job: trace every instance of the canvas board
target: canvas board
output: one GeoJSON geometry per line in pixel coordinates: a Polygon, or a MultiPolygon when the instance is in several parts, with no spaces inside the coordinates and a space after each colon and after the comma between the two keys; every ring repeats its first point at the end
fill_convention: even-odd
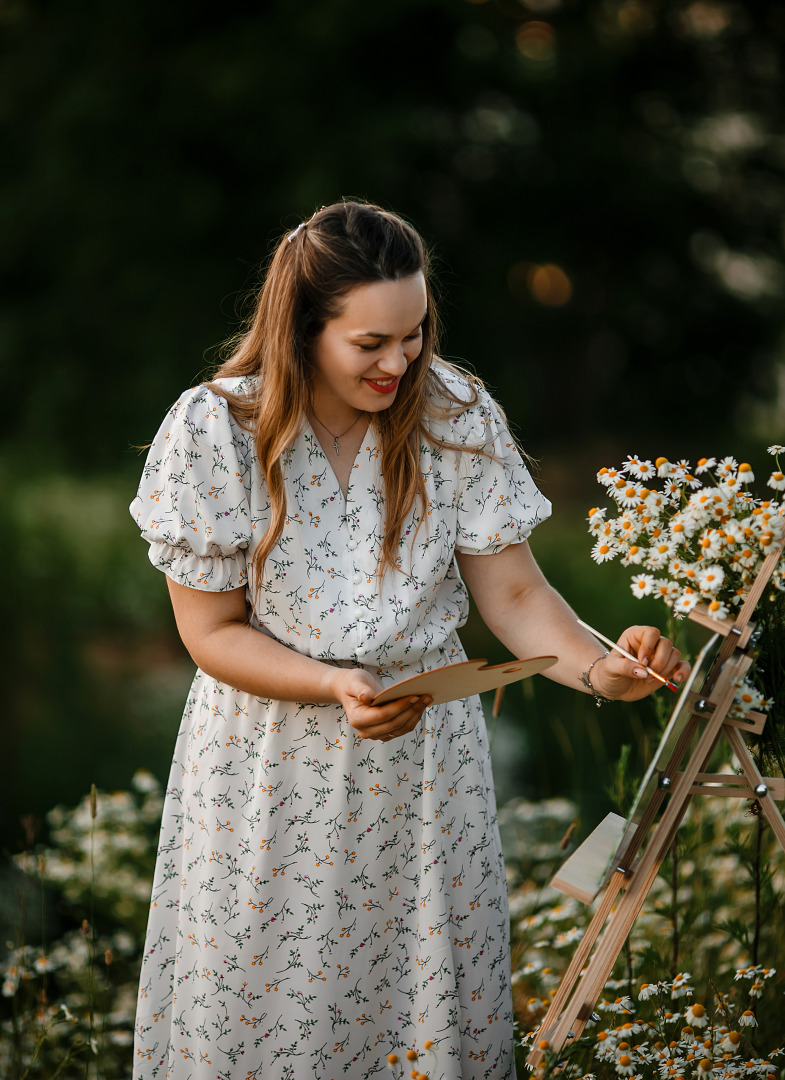
{"type": "Polygon", "coordinates": [[[638,824],[656,789],[662,772],[667,766],[676,748],[678,742],[692,714],[689,694],[705,689],[705,685],[717,654],[717,647],[722,641],[721,634],[714,634],[702,648],[693,666],[689,676],[683,685],[669,721],[661,736],[659,744],[641,781],[631,808],[627,817],[627,825],[638,824]]]}
{"type": "Polygon", "coordinates": [[[658,746],[640,783],[626,820],[618,815],[610,813],[560,867],[551,882],[555,888],[586,903],[590,903],[607,881],[612,867],[620,861],[657,788],[660,776],[670,761],[691,714],[690,694],[699,688],[704,688],[716,656],[720,635],[715,633],[704,646],[698,656],[688,678],[682,686],[670,718],[663,732],[658,746]]]}

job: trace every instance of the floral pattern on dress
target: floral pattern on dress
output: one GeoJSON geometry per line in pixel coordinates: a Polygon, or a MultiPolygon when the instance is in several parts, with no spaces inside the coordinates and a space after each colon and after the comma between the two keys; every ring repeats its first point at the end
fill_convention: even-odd
{"type": "MultiPolygon", "coordinates": [[[[197,671],[176,743],[164,810],[140,986],[135,1047],[136,1080],[364,1080],[387,1071],[386,1055],[434,1040],[440,1080],[514,1078],[507,899],[484,717],[478,697],[430,707],[414,732],[388,743],[358,739],[339,706],[257,699],[197,671]]],[[[213,591],[246,587],[251,625],[302,653],[337,665],[364,665],[384,683],[466,658],[456,632],[466,619],[468,598],[454,559],[455,550],[488,555],[524,538],[549,512],[488,395],[456,417],[431,422],[431,432],[455,444],[486,447],[493,456],[421,445],[427,506],[412,509],[401,536],[397,571],[380,580],[376,567],[386,511],[376,431],[372,423],[355,461],[346,499],[309,425],[283,459],[288,517],[257,588],[250,557],[269,520],[270,506],[250,435],[236,425],[222,396],[201,385],[174,404],[150,449],[133,514],[150,546],[150,561],[182,585],[213,591]]],[[[442,373],[467,401],[469,387],[454,375],[442,373]]],[[[246,380],[223,380],[226,390],[243,391],[246,380]]]]}

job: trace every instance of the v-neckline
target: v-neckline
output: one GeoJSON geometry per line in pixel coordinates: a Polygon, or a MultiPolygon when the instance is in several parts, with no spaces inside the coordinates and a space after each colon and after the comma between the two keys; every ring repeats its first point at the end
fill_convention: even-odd
{"type": "Polygon", "coordinates": [[[334,466],[312,423],[306,414],[305,421],[319,451],[331,473],[336,484],[337,489],[342,493],[345,505],[348,500],[348,493],[352,483],[354,469],[360,456],[360,452],[370,431],[374,426],[373,415],[369,416],[368,422],[360,440],[357,449],[351,462],[347,476],[346,490],[342,485],[334,466]]]}

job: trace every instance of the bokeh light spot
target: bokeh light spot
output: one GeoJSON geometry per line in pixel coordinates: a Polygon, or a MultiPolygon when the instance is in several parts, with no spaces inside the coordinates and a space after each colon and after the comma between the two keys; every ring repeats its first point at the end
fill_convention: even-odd
{"type": "Polygon", "coordinates": [[[516,33],[516,43],[519,50],[527,60],[539,63],[548,63],[554,59],[556,48],[554,29],[547,22],[532,20],[522,25],[516,33]]]}
{"type": "Polygon", "coordinates": [[[568,302],[572,295],[572,283],[563,269],[554,264],[547,264],[542,266],[537,266],[531,271],[528,282],[531,293],[538,302],[547,306],[562,306],[568,302]]]}

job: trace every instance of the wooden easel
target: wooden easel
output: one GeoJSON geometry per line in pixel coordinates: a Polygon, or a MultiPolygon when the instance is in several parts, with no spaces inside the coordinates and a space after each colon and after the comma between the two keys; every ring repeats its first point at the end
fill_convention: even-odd
{"type": "Polygon", "coordinates": [[[754,661],[746,652],[753,628],[750,618],[784,550],[781,543],[766,557],[733,625],[710,620],[705,610],[695,609],[689,617],[716,632],[702,652],[690,680],[684,687],[663,738],[644,779],[627,822],[612,814],[563,865],[552,884],[583,900],[592,900],[605,886],[605,892],[539,1028],[534,1048],[526,1060],[531,1069],[541,1065],[547,1052],[562,1050],[571,1041],[579,1038],[595,1007],[695,793],[756,799],[785,853],[785,822],[774,800],[785,799],[785,778],[762,778],[740,732],[761,733],[766,722],[766,714],[747,712],[744,719],[729,718],[737,684],[754,661]],[[709,760],[722,735],[728,740],[743,775],[706,773],[709,760]],[[586,866],[601,867],[594,888],[587,882],[586,866]],[[667,805],[655,829],[655,819],[667,796],[667,805]],[[699,680],[700,690],[692,690],[699,680]]]}

